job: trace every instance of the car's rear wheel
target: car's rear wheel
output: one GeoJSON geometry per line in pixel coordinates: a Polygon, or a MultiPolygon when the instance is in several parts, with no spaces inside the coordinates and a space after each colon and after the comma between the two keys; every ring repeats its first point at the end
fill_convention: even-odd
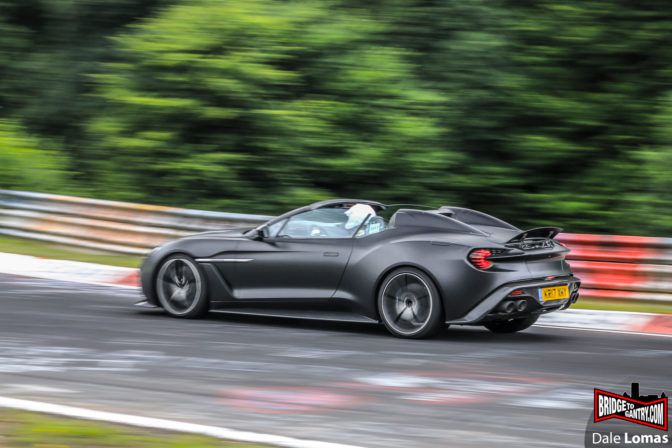
{"type": "Polygon", "coordinates": [[[494,333],[513,333],[521,331],[526,329],[533,325],[538,319],[539,315],[534,315],[526,317],[514,319],[507,321],[497,321],[491,322],[484,324],[487,329],[494,333]]]}
{"type": "Polygon", "coordinates": [[[195,318],[204,315],[208,310],[208,304],[205,277],[201,268],[192,258],[186,255],[180,254],[166,258],[160,266],[156,279],[156,289],[159,301],[163,308],[172,316],[184,318],[195,318]]]}
{"type": "Polygon", "coordinates": [[[381,319],[388,330],[395,336],[406,338],[425,338],[434,334],[444,326],[443,311],[438,291],[431,278],[421,271],[414,268],[407,267],[393,270],[382,282],[378,295],[378,307],[381,319]]]}

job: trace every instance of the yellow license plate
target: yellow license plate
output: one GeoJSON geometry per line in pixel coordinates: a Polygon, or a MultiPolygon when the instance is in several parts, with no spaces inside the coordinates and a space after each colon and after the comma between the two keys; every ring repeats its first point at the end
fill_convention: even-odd
{"type": "Polygon", "coordinates": [[[551,287],[541,288],[541,298],[542,302],[567,299],[569,298],[569,288],[566,284],[561,286],[555,286],[551,287]]]}

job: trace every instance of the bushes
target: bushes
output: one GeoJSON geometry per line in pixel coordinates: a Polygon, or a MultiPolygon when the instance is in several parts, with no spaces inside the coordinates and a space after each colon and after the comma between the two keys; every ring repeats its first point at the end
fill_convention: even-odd
{"type": "Polygon", "coordinates": [[[26,2],[0,0],[0,26],[7,37],[0,42],[1,113],[40,138],[32,143],[62,157],[54,165],[68,168],[52,188],[61,192],[69,183],[100,197],[233,211],[274,213],[314,200],[337,196],[370,197],[381,201],[464,205],[491,212],[524,227],[557,223],[572,231],[666,235],[672,233],[672,219],[659,212],[672,207],[669,131],[672,59],[672,3],[660,0],[642,2],[564,1],[393,1],[364,3],[351,1],[197,0],[26,2]]]}
{"type": "Polygon", "coordinates": [[[62,157],[57,150],[39,149],[45,147],[37,138],[27,135],[17,124],[0,120],[0,167],[2,174],[0,178],[0,188],[7,189],[19,189],[41,191],[46,192],[67,190],[69,182],[62,157]]]}

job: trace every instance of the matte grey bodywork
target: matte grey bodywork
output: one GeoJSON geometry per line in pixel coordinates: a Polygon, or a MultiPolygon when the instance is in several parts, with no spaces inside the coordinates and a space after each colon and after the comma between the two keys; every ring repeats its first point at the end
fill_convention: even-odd
{"type": "Polygon", "coordinates": [[[187,254],[196,260],[205,272],[211,309],[272,314],[279,312],[302,315],[309,311],[317,318],[326,313],[339,312],[379,321],[376,297],[381,283],[387,274],[398,267],[411,266],[423,271],[433,279],[441,295],[446,323],[473,324],[504,318],[496,312],[497,306],[514,290],[521,289],[534,305],[515,317],[567,308],[578,299],[578,282],[565,259],[568,249],[551,239],[559,229],[536,229],[548,233],[543,247],[527,250],[512,248],[510,241],[522,241],[528,235],[512,225],[476,211],[454,207],[428,211],[403,209],[393,215],[385,231],[364,237],[299,239],[277,238],[261,238],[258,230],[279,220],[303,211],[345,203],[364,202],[380,208],[385,207],[377,202],[345,199],[317,203],[288,213],[272,220],[256,229],[236,229],[202,233],[170,242],[154,250],[146,259],[141,270],[142,289],[149,305],[158,306],[155,289],[156,270],[163,259],[177,253],[187,254]],[[507,252],[488,270],[477,269],[468,260],[469,252],[476,248],[502,249],[507,252]],[[573,295],[568,300],[547,304],[536,301],[539,287],[568,284],[573,295]]]}

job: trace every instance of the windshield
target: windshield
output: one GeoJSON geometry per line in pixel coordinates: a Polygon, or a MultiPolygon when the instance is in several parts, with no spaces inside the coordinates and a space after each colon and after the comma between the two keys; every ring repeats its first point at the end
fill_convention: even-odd
{"type": "Polygon", "coordinates": [[[285,218],[280,218],[263,225],[258,229],[264,229],[265,238],[301,239],[316,238],[344,238],[361,237],[384,231],[386,227],[386,220],[378,215],[376,210],[371,205],[363,203],[347,203],[310,210],[300,211],[285,218]]]}

